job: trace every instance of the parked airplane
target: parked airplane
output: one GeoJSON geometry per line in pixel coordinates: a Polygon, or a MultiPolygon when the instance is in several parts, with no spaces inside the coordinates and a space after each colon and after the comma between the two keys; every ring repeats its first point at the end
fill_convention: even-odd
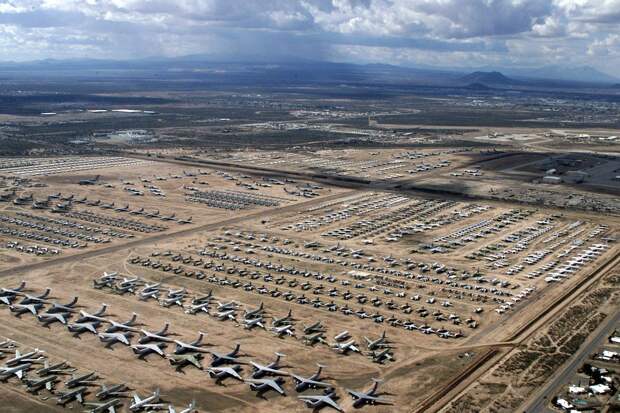
{"type": "Polygon", "coordinates": [[[250,379],[246,379],[245,382],[249,384],[251,390],[256,391],[260,394],[267,392],[265,391],[273,390],[277,392],[283,396],[285,396],[285,393],[281,386],[285,383],[283,378],[279,377],[275,379],[256,379],[252,378],[250,379]]]}
{"type": "Polygon", "coordinates": [[[96,393],[96,397],[100,400],[104,400],[111,397],[124,397],[126,392],[128,391],[128,386],[124,383],[113,385],[108,387],[104,384],[100,385],[100,392],[96,393]]]}
{"type": "Polygon", "coordinates": [[[101,341],[106,343],[106,347],[110,347],[116,343],[119,342],[127,346],[131,345],[130,341],[132,334],[131,332],[113,333],[109,333],[99,333],[98,335],[101,341]]]}
{"type": "Polygon", "coordinates": [[[72,378],[65,382],[65,387],[70,388],[87,385],[97,380],[99,378],[95,372],[89,372],[91,373],[86,373],[80,376],[72,375],[72,378]]]}
{"type": "Polygon", "coordinates": [[[319,378],[324,367],[323,365],[317,363],[318,369],[314,374],[307,378],[298,375],[292,374],[291,375],[296,384],[296,392],[302,392],[309,388],[327,388],[331,386],[330,384],[325,382],[321,382],[319,378]]]}
{"type": "Polygon", "coordinates": [[[19,364],[28,363],[35,363],[41,361],[45,359],[45,357],[40,355],[44,352],[36,348],[30,352],[23,354],[20,353],[19,349],[16,349],[15,352],[14,357],[10,359],[5,362],[5,366],[11,367],[19,364]]]}
{"type": "Polygon", "coordinates": [[[261,378],[266,375],[287,375],[288,373],[280,371],[279,363],[281,358],[285,355],[277,352],[275,352],[276,358],[277,359],[266,366],[252,361],[250,362],[254,369],[251,377],[255,379],[261,378]]]}
{"type": "Polygon", "coordinates": [[[52,392],[55,384],[60,381],[57,375],[50,375],[45,377],[37,379],[27,379],[29,378],[24,379],[28,392],[34,393],[38,392],[44,388],[51,392],[52,392]]]}
{"type": "MultiPolygon", "coordinates": [[[[196,412],[196,405],[195,401],[192,401],[188,406],[188,407],[180,411],[179,413],[192,413],[196,412]]],[[[174,407],[170,405],[168,407],[168,413],[176,413],[176,411],[174,407]]]]}
{"type": "Polygon", "coordinates": [[[215,379],[218,384],[226,378],[231,377],[243,382],[243,378],[239,375],[242,369],[240,365],[235,365],[230,367],[211,367],[207,369],[208,374],[215,379]]]}
{"type": "Polygon", "coordinates": [[[96,185],[100,177],[100,175],[97,175],[95,178],[91,179],[82,179],[78,181],[78,184],[81,185],[96,185]]]}
{"type": "Polygon", "coordinates": [[[208,352],[206,349],[202,348],[202,341],[206,333],[200,332],[199,333],[198,339],[190,343],[185,343],[179,340],[174,340],[176,347],[174,353],[178,355],[181,354],[192,351],[199,352],[208,352]]]}
{"type": "Polygon", "coordinates": [[[374,385],[369,391],[365,392],[360,392],[348,389],[345,390],[351,395],[354,400],[353,406],[356,408],[362,407],[363,405],[368,404],[374,405],[377,404],[384,404],[391,405],[394,403],[391,401],[383,398],[377,395],[378,384],[382,381],[373,378],[374,385]]]}
{"type": "Polygon", "coordinates": [[[21,380],[24,376],[24,372],[31,368],[32,364],[31,362],[24,362],[26,363],[17,364],[12,366],[8,366],[0,367],[0,381],[5,381],[14,375],[21,380]]]}
{"type": "Polygon", "coordinates": [[[313,411],[317,411],[325,407],[330,407],[334,409],[339,412],[345,411],[333,400],[336,398],[336,394],[333,388],[329,388],[323,395],[302,395],[297,397],[304,402],[306,406],[313,409],[313,411]]]}
{"type": "Polygon", "coordinates": [[[70,367],[66,361],[64,361],[51,365],[49,363],[46,359],[44,362],[44,367],[38,369],[36,372],[39,376],[45,376],[51,374],[66,374],[70,372],[77,370],[70,367]]]}
{"type": "Polygon", "coordinates": [[[232,364],[237,363],[237,359],[239,352],[241,344],[237,343],[234,349],[230,352],[226,354],[222,354],[215,352],[211,352],[212,360],[210,366],[215,367],[225,364],[232,364]]]}
{"type": "Polygon", "coordinates": [[[203,369],[201,361],[203,356],[199,353],[195,354],[172,354],[166,355],[171,365],[176,366],[178,371],[179,370],[190,364],[201,370],[203,369]]]}
{"type": "Polygon", "coordinates": [[[145,397],[143,400],[136,392],[133,396],[133,401],[129,406],[129,410],[133,412],[144,410],[157,410],[163,408],[164,404],[158,403],[160,399],[160,391],[158,388],[151,396],[145,397]]]}
{"type": "MultiPolygon", "coordinates": [[[[290,323],[293,319],[292,315],[292,311],[293,310],[289,309],[288,314],[280,318],[274,317],[272,317],[272,325],[275,326],[280,326],[286,324],[290,324],[290,323]]],[[[305,329],[304,327],[304,331],[305,333],[305,329]]]]}
{"type": "Polygon", "coordinates": [[[166,336],[170,335],[168,334],[169,323],[166,322],[163,328],[156,332],[150,332],[144,329],[140,330],[142,335],[138,342],[140,344],[145,344],[151,341],[166,342],[171,342],[174,340],[166,336]]]}
{"type": "Polygon", "coordinates": [[[117,322],[113,320],[104,320],[111,325],[104,331],[107,333],[113,333],[119,331],[130,331],[135,332],[139,331],[137,328],[133,327],[136,323],[138,315],[137,313],[133,313],[131,318],[127,321],[123,323],[117,322]]]}
{"type": "Polygon", "coordinates": [[[364,336],[365,341],[367,342],[367,346],[368,350],[375,350],[379,348],[389,347],[388,346],[388,342],[386,337],[386,333],[384,330],[382,334],[377,340],[372,340],[367,337],[364,336]]]}
{"type": "Polygon", "coordinates": [[[165,358],[165,354],[163,350],[167,345],[164,343],[150,343],[148,344],[140,344],[132,345],[131,347],[134,353],[138,355],[139,358],[144,358],[151,353],[155,353],[165,358]]]}
{"type": "Polygon", "coordinates": [[[84,397],[87,391],[87,387],[83,386],[70,391],[58,393],[57,404],[64,406],[76,399],[80,404],[84,404],[84,397]]]}
{"type": "Polygon", "coordinates": [[[342,354],[346,354],[350,352],[355,352],[360,353],[360,352],[359,348],[355,345],[355,341],[354,340],[350,340],[350,341],[343,343],[335,343],[330,346],[336,351],[342,354]]]}
{"type": "Polygon", "coordinates": [[[305,335],[306,334],[311,334],[325,331],[325,329],[322,325],[320,320],[309,326],[304,326],[303,330],[305,335]]]}
{"type": "Polygon", "coordinates": [[[76,323],[68,324],[67,326],[68,330],[76,335],[76,336],[80,334],[88,331],[94,334],[98,334],[97,328],[100,326],[101,322],[102,321],[94,320],[89,322],[76,323]]]}
{"type": "Polygon", "coordinates": [[[88,409],[84,412],[91,413],[116,413],[116,407],[122,405],[121,399],[114,399],[104,402],[87,402],[83,405],[88,409]]]}

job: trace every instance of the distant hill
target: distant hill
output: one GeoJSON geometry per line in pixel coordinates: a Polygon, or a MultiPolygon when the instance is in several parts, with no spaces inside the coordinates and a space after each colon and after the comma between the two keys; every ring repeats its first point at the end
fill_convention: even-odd
{"type": "Polygon", "coordinates": [[[507,86],[511,86],[516,85],[522,83],[515,80],[507,77],[500,72],[495,71],[487,72],[477,71],[461,77],[457,80],[460,82],[466,84],[470,86],[475,85],[480,85],[488,87],[490,85],[507,86]]]}
{"type": "Polygon", "coordinates": [[[492,88],[482,83],[472,83],[464,87],[467,89],[476,90],[492,90],[492,88]]]}

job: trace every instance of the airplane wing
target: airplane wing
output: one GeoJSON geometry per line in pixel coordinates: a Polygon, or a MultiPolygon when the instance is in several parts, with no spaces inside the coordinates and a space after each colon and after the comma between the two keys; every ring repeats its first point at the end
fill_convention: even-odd
{"type": "Polygon", "coordinates": [[[83,396],[82,393],[77,393],[76,397],[76,401],[77,399],[79,403],[83,404],[84,402],[83,396]]]}
{"type": "Polygon", "coordinates": [[[333,408],[338,411],[342,411],[342,409],[334,400],[329,397],[324,398],[324,402],[333,408]]]}
{"type": "Polygon", "coordinates": [[[53,383],[52,381],[47,381],[49,382],[46,382],[45,386],[47,390],[51,392],[52,391],[52,387],[53,383]]]}
{"type": "Polygon", "coordinates": [[[347,389],[346,391],[355,399],[357,400],[358,399],[366,398],[367,396],[366,394],[359,392],[347,389]]]}
{"type": "Polygon", "coordinates": [[[134,403],[136,403],[136,404],[141,402],[141,401],[140,397],[136,394],[134,394],[133,397],[134,403]]]}
{"type": "Polygon", "coordinates": [[[202,369],[203,367],[200,362],[199,360],[194,357],[190,357],[189,359],[188,357],[189,362],[193,365],[199,369],[202,369]]]}
{"type": "Polygon", "coordinates": [[[266,384],[276,391],[281,394],[284,394],[284,390],[273,380],[269,380],[265,382],[266,384]]]}
{"type": "Polygon", "coordinates": [[[15,372],[16,376],[21,380],[23,377],[23,370],[19,370],[15,372]]]}

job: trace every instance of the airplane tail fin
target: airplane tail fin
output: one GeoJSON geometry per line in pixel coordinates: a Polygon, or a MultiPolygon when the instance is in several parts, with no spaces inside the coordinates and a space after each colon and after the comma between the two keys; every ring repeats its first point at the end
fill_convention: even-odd
{"type": "Polygon", "coordinates": [[[238,354],[238,353],[240,349],[240,343],[236,343],[236,345],[234,349],[230,354],[232,355],[230,356],[233,356],[237,354],[238,354]]]}
{"type": "Polygon", "coordinates": [[[278,364],[281,358],[285,356],[286,355],[278,352],[275,353],[276,357],[275,364],[278,364]]]}
{"type": "Polygon", "coordinates": [[[42,299],[46,299],[44,298],[48,297],[51,292],[51,290],[50,288],[46,288],[44,292],[39,296],[36,298],[42,299]]]}
{"type": "Polygon", "coordinates": [[[292,316],[292,309],[289,308],[288,315],[287,313],[287,318],[291,318],[292,316]]]}
{"type": "Polygon", "coordinates": [[[106,312],[107,308],[107,304],[103,303],[102,302],[102,306],[100,310],[93,314],[93,315],[98,317],[103,315],[106,312]]]}
{"type": "Polygon", "coordinates": [[[376,392],[380,383],[382,382],[382,380],[375,378],[373,378],[373,385],[372,389],[367,393],[372,396],[375,395],[376,392]]]}
{"type": "Polygon", "coordinates": [[[26,285],[26,281],[22,280],[20,284],[17,288],[14,288],[14,291],[22,291],[25,287],[26,285]]]}
{"type": "Polygon", "coordinates": [[[168,330],[169,326],[169,324],[170,323],[166,322],[163,328],[159,331],[154,334],[162,336],[166,334],[168,330]]]}
{"type": "Polygon", "coordinates": [[[69,307],[70,308],[74,306],[78,301],[79,297],[77,296],[75,296],[72,300],[72,301],[64,305],[65,307],[69,307]]]}
{"type": "Polygon", "coordinates": [[[205,334],[203,332],[199,332],[199,334],[198,339],[191,343],[190,344],[190,345],[195,346],[199,346],[201,344],[205,334]]]}
{"type": "Polygon", "coordinates": [[[138,314],[134,312],[132,315],[131,319],[124,323],[126,325],[130,325],[134,324],[137,319],[138,315],[138,314]]]}

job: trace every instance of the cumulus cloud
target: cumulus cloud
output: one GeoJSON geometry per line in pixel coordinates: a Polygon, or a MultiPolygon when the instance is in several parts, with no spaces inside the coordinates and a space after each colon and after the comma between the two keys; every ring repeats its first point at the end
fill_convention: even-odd
{"type": "Polygon", "coordinates": [[[0,52],[3,59],[27,60],[48,57],[69,57],[128,58],[161,55],[206,54],[240,59],[260,56],[264,59],[289,57],[364,62],[375,61],[404,64],[426,63],[445,66],[473,64],[546,64],[566,53],[565,59],[579,63],[590,63],[613,72],[620,62],[610,57],[618,46],[616,40],[620,33],[620,0],[145,0],[0,0],[0,52]],[[608,56],[603,60],[592,59],[600,56],[608,56]]]}

